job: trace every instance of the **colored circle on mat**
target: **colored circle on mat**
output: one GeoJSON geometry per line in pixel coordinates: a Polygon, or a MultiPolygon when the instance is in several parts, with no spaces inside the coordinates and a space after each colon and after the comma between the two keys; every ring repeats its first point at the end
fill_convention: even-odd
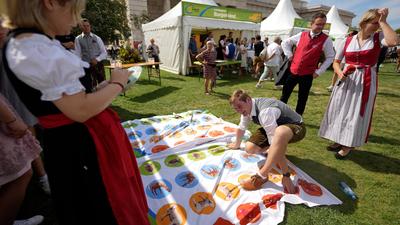
{"type": "Polygon", "coordinates": [[[176,146],[186,143],[186,141],[182,140],[180,141],[176,141],[178,142],[174,143],[174,146],[176,146]]]}
{"type": "Polygon", "coordinates": [[[225,150],[226,150],[225,146],[217,145],[213,145],[208,147],[208,152],[212,155],[216,156],[224,154],[225,150]]]}
{"type": "Polygon", "coordinates": [[[139,169],[142,175],[149,176],[147,175],[152,175],[158,172],[161,168],[161,164],[155,161],[149,160],[145,162],[144,162],[140,165],[139,169]]]}
{"type": "Polygon", "coordinates": [[[154,199],[160,199],[165,197],[170,194],[172,190],[172,186],[170,182],[164,179],[160,180],[155,180],[149,183],[146,188],[145,191],[146,195],[154,199]]]}
{"type": "Polygon", "coordinates": [[[170,203],[161,207],[158,211],[156,215],[156,219],[157,225],[173,225],[171,224],[178,225],[182,225],[186,224],[187,219],[187,215],[185,209],[180,205],[176,203],[170,203]]]}
{"type": "Polygon", "coordinates": [[[241,164],[238,160],[231,157],[227,157],[229,158],[224,159],[224,167],[227,169],[232,171],[236,171],[240,169],[241,165],[241,164]]]}
{"type": "Polygon", "coordinates": [[[253,163],[258,162],[260,160],[259,156],[258,156],[254,154],[250,154],[246,152],[244,152],[240,154],[240,158],[246,162],[253,163]]]}
{"type": "Polygon", "coordinates": [[[199,125],[198,127],[197,125],[197,130],[207,130],[211,128],[211,125],[199,125]]]}
{"type": "Polygon", "coordinates": [[[184,159],[175,154],[171,155],[170,155],[165,158],[164,163],[166,166],[171,167],[180,167],[184,165],[184,159]]]}
{"type": "Polygon", "coordinates": [[[145,132],[147,135],[153,135],[157,133],[157,131],[154,127],[150,127],[146,129],[145,132]]]}
{"type": "Polygon", "coordinates": [[[151,151],[153,152],[151,153],[157,153],[165,150],[169,148],[169,146],[167,145],[157,145],[153,147],[151,151]]]}
{"type": "Polygon", "coordinates": [[[153,122],[151,120],[147,119],[144,119],[140,120],[141,124],[146,125],[151,125],[153,122]]]}
{"type": "Polygon", "coordinates": [[[124,123],[123,126],[125,128],[133,128],[138,126],[139,125],[135,123],[130,121],[128,121],[124,123]]]}
{"type": "Polygon", "coordinates": [[[236,128],[226,126],[223,128],[225,132],[232,133],[236,132],[236,128]]]}
{"type": "Polygon", "coordinates": [[[248,224],[257,222],[261,217],[261,211],[258,203],[245,203],[240,205],[239,205],[237,209],[236,210],[236,215],[239,220],[240,220],[240,224],[248,224]]]}
{"type": "Polygon", "coordinates": [[[216,179],[220,171],[220,168],[218,166],[209,164],[207,165],[203,165],[200,171],[203,176],[208,179],[216,179]]]}
{"type": "Polygon", "coordinates": [[[249,179],[251,176],[250,174],[243,174],[239,176],[238,179],[238,183],[241,183],[245,180],[249,179]]]}
{"type": "Polygon", "coordinates": [[[194,212],[200,215],[201,214],[211,214],[214,210],[216,206],[215,200],[211,194],[212,193],[202,192],[197,192],[191,196],[189,200],[189,204],[191,208],[193,211],[194,212]]]}
{"type": "Polygon", "coordinates": [[[217,130],[213,130],[209,131],[208,135],[211,137],[218,137],[224,135],[224,132],[217,130]]]}
{"type": "Polygon", "coordinates": [[[192,188],[196,186],[199,182],[199,181],[196,175],[189,171],[185,171],[180,173],[175,177],[175,182],[180,186],[186,188],[192,188]]]}
{"type": "Polygon", "coordinates": [[[137,140],[135,139],[140,139],[142,136],[142,132],[138,131],[132,131],[134,132],[130,132],[129,131],[128,136],[131,141],[137,140]]]}
{"type": "Polygon", "coordinates": [[[132,140],[131,145],[133,149],[140,148],[146,143],[144,140],[138,140],[140,139],[133,141],[132,140]]]}
{"type": "Polygon", "coordinates": [[[187,155],[188,158],[193,161],[198,161],[202,160],[206,158],[206,154],[203,152],[199,150],[191,150],[193,151],[189,151],[187,155]]]}
{"type": "Polygon", "coordinates": [[[225,182],[220,182],[222,183],[218,184],[216,191],[216,195],[223,200],[228,201],[230,201],[237,198],[239,196],[240,190],[239,186],[235,185],[231,183],[225,182]]]}

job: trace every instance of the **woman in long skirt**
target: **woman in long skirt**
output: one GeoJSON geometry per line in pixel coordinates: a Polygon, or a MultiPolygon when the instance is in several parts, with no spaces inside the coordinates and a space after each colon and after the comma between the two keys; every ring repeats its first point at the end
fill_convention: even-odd
{"type": "Polygon", "coordinates": [[[319,135],[334,142],[332,145],[328,146],[328,150],[337,151],[335,157],[338,159],[344,159],[354,148],[362,145],[367,141],[369,133],[374,105],[377,92],[377,79],[376,66],[381,46],[395,46],[399,44],[399,39],[396,34],[386,21],[388,14],[388,8],[381,9],[369,9],[363,16],[359,24],[360,28],[360,32],[356,35],[348,37],[344,43],[337,49],[337,53],[333,65],[334,71],[338,74],[340,79],[334,87],[332,94],[319,131],[319,135]],[[340,63],[344,56],[346,64],[343,71],[340,67],[340,63]],[[380,27],[383,32],[376,32],[380,27]]]}

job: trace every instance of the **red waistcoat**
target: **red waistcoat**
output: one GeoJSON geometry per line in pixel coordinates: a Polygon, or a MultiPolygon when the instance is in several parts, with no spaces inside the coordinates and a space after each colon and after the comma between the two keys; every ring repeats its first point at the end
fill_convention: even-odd
{"type": "Polygon", "coordinates": [[[326,34],[322,33],[316,37],[311,40],[310,31],[304,31],[301,35],[297,48],[294,54],[293,60],[290,69],[292,74],[297,75],[309,75],[314,73],[317,68],[319,59],[323,48],[323,45],[328,37],[326,34]]]}

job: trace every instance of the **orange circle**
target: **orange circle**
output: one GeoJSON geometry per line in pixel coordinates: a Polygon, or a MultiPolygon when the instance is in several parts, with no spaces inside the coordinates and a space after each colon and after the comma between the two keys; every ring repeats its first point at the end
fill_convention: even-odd
{"type": "Polygon", "coordinates": [[[212,127],[211,126],[211,125],[200,125],[196,128],[199,130],[207,130],[212,127]]]}
{"type": "Polygon", "coordinates": [[[241,183],[246,180],[250,178],[252,176],[249,174],[243,174],[238,177],[238,182],[241,183]]]}
{"type": "Polygon", "coordinates": [[[171,203],[165,205],[160,208],[156,215],[156,221],[157,225],[168,225],[172,224],[181,225],[186,224],[187,216],[185,209],[180,205],[176,203],[171,203]]]}
{"type": "Polygon", "coordinates": [[[187,142],[183,140],[177,142],[173,145],[176,146],[187,142]]]}
{"type": "Polygon", "coordinates": [[[169,148],[169,146],[165,145],[157,145],[152,148],[152,153],[157,153],[165,150],[169,148]]]}
{"type": "Polygon", "coordinates": [[[226,201],[229,201],[237,198],[240,192],[240,188],[237,186],[231,183],[225,182],[220,182],[222,183],[218,184],[216,191],[216,195],[220,198],[226,201]]]}
{"type": "Polygon", "coordinates": [[[182,133],[181,132],[177,132],[170,137],[172,137],[177,139],[178,138],[182,137],[182,133]]]}
{"type": "Polygon", "coordinates": [[[224,135],[224,132],[218,130],[214,130],[209,132],[209,136],[214,137],[220,136],[224,135]]]}
{"type": "Polygon", "coordinates": [[[264,206],[267,208],[277,209],[277,203],[283,196],[283,194],[279,193],[275,194],[268,194],[263,196],[262,198],[264,206]]]}
{"type": "Polygon", "coordinates": [[[194,135],[198,132],[197,131],[191,128],[187,128],[189,129],[185,129],[184,133],[185,131],[185,134],[190,135],[194,135]]]}
{"type": "Polygon", "coordinates": [[[240,224],[245,224],[254,223],[258,221],[261,217],[261,211],[259,205],[255,203],[246,203],[239,205],[239,206],[236,210],[236,215],[239,220],[240,220],[240,224]]]}
{"type": "Polygon", "coordinates": [[[236,128],[230,127],[225,126],[223,129],[224,129],[224,131],[231,133],[235,132],[236,130],[236,128]]]}
{"type": "Polygon", "coordinates": [[[212,193],[203,192],[199,192],[192,195],[189,200],[189,204],[192,210],[196,213],[200,215],[201,214],[211,214],[214,210],[216,206],[215,200],[213,198],[211,194],[212,193]]]}
{"type": "Polygon", "coordinates": [[[163,138],[164,137],[159,135],[155,135],[150,138],[150,142],[152,142],[156,143],[162,140],[163,138]]]}

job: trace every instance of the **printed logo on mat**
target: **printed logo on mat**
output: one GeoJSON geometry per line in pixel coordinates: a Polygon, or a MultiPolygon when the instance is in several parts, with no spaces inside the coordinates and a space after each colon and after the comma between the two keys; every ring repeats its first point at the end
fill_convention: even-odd
{"type": "Polygon", "coordinates": [[[156,219],[157,225],[182,225],[186,224],[187,218],[187,214],[184,208],[180,205],[176,203],[172,203],[164,205],[160,208],[156,215],[156,219]]]}

